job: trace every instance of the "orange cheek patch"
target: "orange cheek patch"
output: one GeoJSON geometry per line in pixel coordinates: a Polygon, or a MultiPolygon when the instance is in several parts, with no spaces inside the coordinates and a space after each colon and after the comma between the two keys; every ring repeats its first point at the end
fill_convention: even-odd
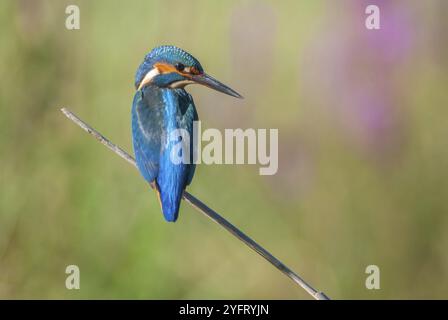
{"type": "Polygon", "coordinates": [[[160,71],[158,72],[162,74],[165,73],[178,72],[175,68],[175,67],[169,64],[161,63],[155,63],[154,66],[160,71]]]}
{"type": "Polygon", "coordinates": [[[155,63],[154,66],[155,67],[157,68],[160,74],[172,73],[175,72],[181,75],[186,77],[191,78],[191,76],[190,74],[178,71],[173,65],[159,62],[160,63],[155,63]]]}

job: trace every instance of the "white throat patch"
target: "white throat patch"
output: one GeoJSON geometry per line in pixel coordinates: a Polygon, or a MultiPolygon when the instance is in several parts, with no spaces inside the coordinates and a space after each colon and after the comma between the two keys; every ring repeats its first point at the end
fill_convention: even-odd
{"type": "Polygon", "coordinates": [[[193,84],[195,82],[191,80],[180,80],[182,81],[173,82],[170,86],[170,88],[183,88],[187,85],[189,84],[193,84]]]}
{"type": "Polygon", "coordinates": [[[137,90],[139,90],[152,81],[152,79],[156,76],[160,74],[160,71],[156,68],[158,67],[155,67],[149,71],[145,76],[140,83],[140,84],[137,90]]]}

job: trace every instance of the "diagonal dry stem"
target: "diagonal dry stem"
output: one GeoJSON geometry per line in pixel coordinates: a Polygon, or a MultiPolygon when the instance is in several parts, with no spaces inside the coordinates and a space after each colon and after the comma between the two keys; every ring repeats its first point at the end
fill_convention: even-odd
{"type": "MultiPolygon", "coordinates": [[[[211,209],[201,201],[186,191],[183,193],[183,199],[198,211],[206,216],[228,231],[238,239],[260,255],[293,281],[304,289],[310,295],[317,300],[329,300],[329,298],[322,292],[316,290],[298,275],[266,250],[223,217],[213,210],[211,209]]],[[[67,118],[68,118],[94,137],[100,142],[114,152],[131,164],[136,167],[135,159],[121,148],[113,143],[66,108],[62,108],[61,110],[67,118]]]]}

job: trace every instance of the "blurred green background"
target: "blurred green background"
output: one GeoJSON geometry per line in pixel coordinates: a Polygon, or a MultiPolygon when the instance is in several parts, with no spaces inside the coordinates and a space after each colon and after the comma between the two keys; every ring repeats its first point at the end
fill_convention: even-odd
{"type": "Polygon", "coordinates": [[[130,115],[135,70],[149,49],[161,44],[174,44],[188,51],[200,60],[206,71],[245,95],[242,102],[201,87],[187,87],[194,97],[204,127],[225,128],[279,128],[279,172],[273,176],[258,176],[258,166],[199,165],[190,191],[250,235],[316,287],[335,299],[362,298],[448,298],[448,204],[447,94],[448,46],[446,41],[448,2],[443,0],[419,1],[354,0],[336,1],[64,1],[8,0],[0,2],[0,298],[33,298],[242,299],[309,299],[305,292],[229,234],[184,203],[177,224],[165,224],[155,196],[134,168],[96,142],[64,117],[58,109],[65,105],[115,142],[131,152],[130,115]],[[373,3],[381,7],[381,30],[371,32],[364,27],[366,5],[373,3]],[[65,29],[65,8],[74,3],[81,9],[81,30],[65,29]],[[65,289],[65,268],[74,263],[81,269],[81,290],[65,289]],[[381,268],[381,290],[367,290],[365,268],[373,263],[381,268]]]}

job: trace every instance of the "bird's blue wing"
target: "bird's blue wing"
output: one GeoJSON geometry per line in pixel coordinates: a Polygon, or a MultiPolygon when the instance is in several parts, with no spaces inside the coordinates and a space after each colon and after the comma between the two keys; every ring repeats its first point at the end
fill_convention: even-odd
{"type": "MultiPolygon", "coordinates": [[[[185,100],[180,104],[187,107],[181,111],[183,114],[182,120],[183,122],[183,127],[188,131],[190,138],[190,164],[188,165],[188,169],[186,185],[190,184],[193,178],[195,171],[196,165],[193,161],[195,148],[194,147],[193,140],[194,134],[200,134],[193,131],[193,125],[194,121],[198,121],[198,116],[193,99],[190,94],[189,94],[184,91],[186,94],[182,96],[181,100],[185,100]]],[[[197,152],[201,152],[198,149],[197,152]]]]}
{"type": "Polygon", "coordinates": [[[193,156],[191,152],[193,141],[193,121],[197,119],[197,114],[191,96],[184,90],[180,90],[164,89],[162,94],[164,99],[165,109],[164,108],[165,120],[165,126],[167,134],[171,138],[166,138],[162,144],[158,175],[156,179],[157,185],[160,192],[160,197],[163,213],[167,221],[176,221],[178,216],[179,208],[183,192],[185,188],[191,181],[194,171],[194,165],[192,161],[193,156]],[[178,135],[179,131],[173,131],[179,129],[188,131],[189,137],[190,159],[189,163],[173,161],[172,155],[179,148],[179,143],[183,143],[178,135]],[[174,134],[174,140],[172,134],[174,134]]]}
{"type": "Polygon", "coordinates": [[[162,127],[160,123],[163,119],[163,104],[159,102],[156,95],[150,106],[147,99],[144,100],[143,91],[137,91],[134,97],[132,112],[132,131],[133,145],[136,162],[139,170],[146,181],[153,182],[157,176],[159,168],[159,160],[161,149],[162,127]]]}

